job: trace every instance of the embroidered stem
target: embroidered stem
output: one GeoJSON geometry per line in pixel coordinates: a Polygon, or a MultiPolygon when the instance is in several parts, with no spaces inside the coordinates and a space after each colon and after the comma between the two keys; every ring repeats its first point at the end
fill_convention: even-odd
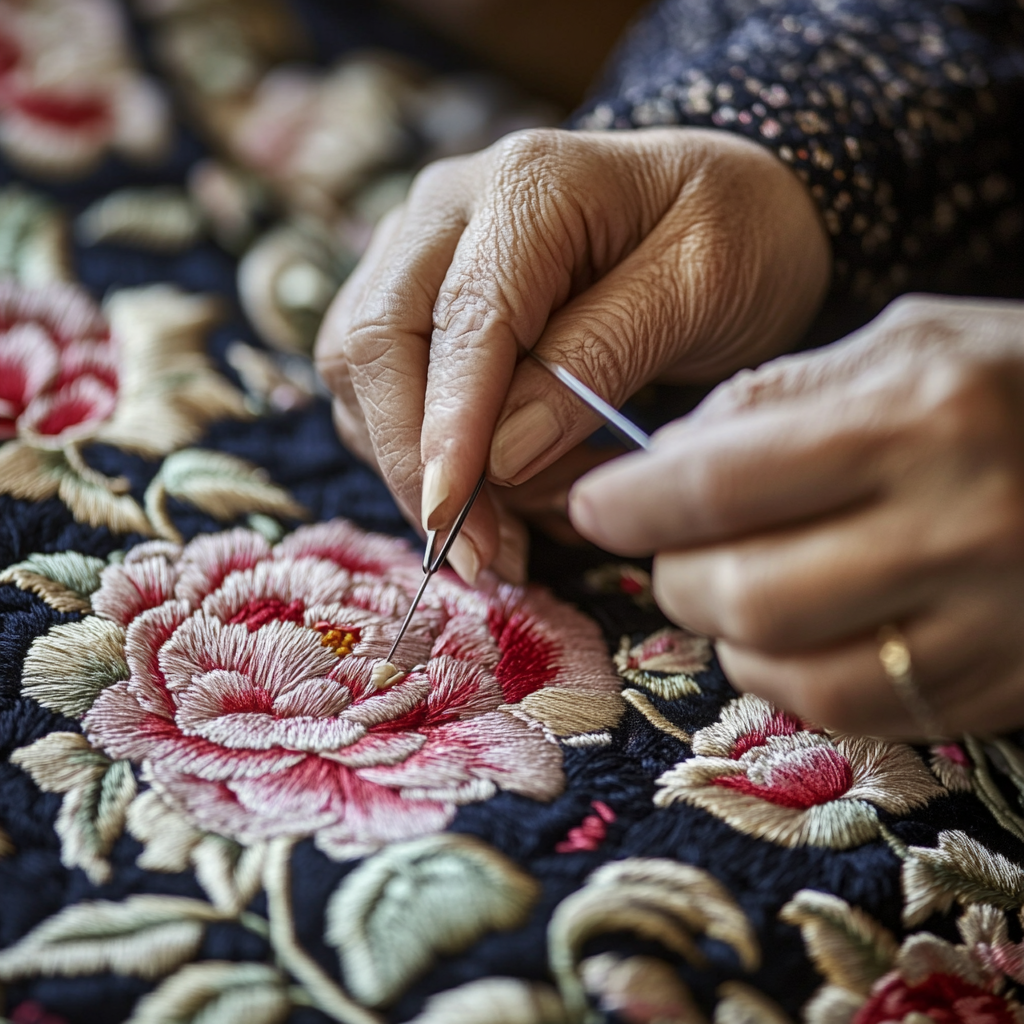
{"type": "Polygon", "coordinates": [[[183,537],[170,518],[166,508],[167,496],[161,469],[157,474],[146,489],[143,502],[145,513],[160,536],[175,543],[182,543],[183,537]]]}
{"type": "Polygon", "coordinates": [[[646,696],[636,689],[625,689],[622,693],[623,698],[635,708],[658,730],[677,739],[686,744],[691,744],[692,736],[672,723],[653,706],[646,696]]]}
{"type": "Polygon", "coordinates": [[[889,846],[896,856],[902,860],[906,859],[908,851],[907,843],[905,843],[894,834],[880,821],[878,822],[879,833],[889,846]]]}
{"type": "Polygon", "coordinates": [[[272,841],[268,847],[264,873],[264,885],[267,893],[270,939],[271,944],[282,965],[299,981],[316,1007],[340,1024],[383,1024],[382,1018],[355,1003],[341,989],[301,947],[296,938],[291,904],[290,859],[295,838],[283,837],[272,841]]]}
{"type": "Polygon", "coordinates": [[[268,921],[262,917],[251,912],[245,911],[240,914],[238,919],[239,923],[248,930],[266,940],[270,940],[270,926],[268,921]]]}
{"type": "Polygon", "coordinates": [[[982,744],[974,736],[964,735],[964,741],[973,763],[973,777],[975,793],[1000,825],[1019,839],[1024,840],[1024,819],[1014,813],[998,788],[988,769],[987,757],[982,744]]]}
{"type": "Polygon", "coordinates": [[[63,447],[63,453],[71,469],[81,478],[88,483],[104,488],[113,494],[126,494],[130,488],[130,482],[126,477],[122,476],[111,478],[94,469],[86,463],[80,449],[80,442],[70,442],[63,447]]]}

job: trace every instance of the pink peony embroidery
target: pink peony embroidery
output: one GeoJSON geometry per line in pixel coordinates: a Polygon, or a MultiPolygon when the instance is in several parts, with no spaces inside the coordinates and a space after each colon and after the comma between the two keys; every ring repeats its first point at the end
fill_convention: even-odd
{"type": "Polygon", "coordinates": [[[659,778],[656,803],[663,807],[680,800],[704,808],[741,831],[788,846],[813,845],[847,848],[876,838],[879,826],[876,807],[901,814],[944,792],[910,747],[864,738],[846,737],[815,729],[750,694],[727,704],[718,723],[693,735],[694,757],[675,766],[659,778]]]}
{"type": "Polygon", "coordinates": [[[10,280],[0,280],[0,442],[21,434],[36,444],[48,447],[62,444],[113,414],[118,396],[118,355],[107,324],[92,300],[77,286],[56,283],[40,289],[27,289],[10,280]]]}
{"type": "Polygon", "coordinates": [[[334,856],[354,856],[391,841],[438,830],[449,824],[457,807],[508,790],[543,801],[564,787],[561,749],[525,700],[554,690],[574,694],[587,720],[587,697],[616,695],[619,687],[595,625],[541,591],[496,585],[491,593],[468,589],[446,571],[435,579],[402,644],[402,675],[382,690],[372,682],[421,577],[419,559],[401,541],[364,534],[342,520],[299,529],[273,548],[254,531],[240,530],[197,538],[183,548],[156,541],[133,548],[121,566],[108,566],[91,601],[96,613],[126,628],[124,645],[131,678],[104,689],[83,721],[89,740],[110,756],[142,763],[144,779],[201,828],[249,842],[280,835],[315,834],[319,845],[334,856]]]}
{"type": "Polygon", "coordinates": [[[934,973],[915,984],[910,984],[896,973],[883,978],[866,1004],[858,1010],[850,1024],[885,1024],[927,1020],[942,1024],[1021,1024],[1020,1006],[955,974],[934,973]]]}
{"type": "Polygon", "coordinates": [[[170,120],[166,102],[158,88],[139,74],[131,61],[122,12],[109,0],[53,0],[28,4],[0,0],[0,146],[14,159],[40,174],[63,175],[82,173],[90,169],[110,146],[142,160],[158,158],[169,142],[170,120]]]}

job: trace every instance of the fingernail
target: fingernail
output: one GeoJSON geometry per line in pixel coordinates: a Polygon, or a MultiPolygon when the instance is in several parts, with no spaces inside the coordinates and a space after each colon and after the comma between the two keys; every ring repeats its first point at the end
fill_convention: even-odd
{"type": "Polygon", "coordinates": [[[424,530],[430,530],[439,524],[432,524],[430,518],[447,498],[450,492],[450,484],[444,469],[443,458],[434,458],[426,464],[423,475],[421,503],[421,519],[424,530]]]}
{"type": "Polygon", "coordinates": [[[554,444],[562,436],[562,428],[549,406],[541,401],[535,399],[509,416],[498,429],[492,443],[490,460],[492,475],[501,480],[511,480],[525,467],[554,444]]]}
{"type": "Polygon", "coordinates": [[[462,534],[456,538],[447,556],[449,562],[458,575],[469,585],[475,584],[481,568],[481,561],[480,557],[471,541],[462,534]]]}
{"type": "Polygon", "coordinates": [[[528,536],[525,529],[501,521],[499,525],[499,551],[491,567],[496,574],[508,582],[519,585],[526,582],[527,572],[528,536]]]}

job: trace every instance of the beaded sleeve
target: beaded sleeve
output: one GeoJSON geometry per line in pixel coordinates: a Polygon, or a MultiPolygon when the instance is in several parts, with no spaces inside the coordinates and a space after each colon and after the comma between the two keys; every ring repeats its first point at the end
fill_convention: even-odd
{"type": "Polygon", "coordinates": [[[572,123],[579,128],[628,128],[669,124],[696,125],[738,132],[773,149],[803,179],[819,206],[834,246],[837,288],[878,305],[907,288],[1024,295],[1024,0],[967,0],[946,4],[916,0],[663,0],[628,34],[606,78],[572,123]]]}

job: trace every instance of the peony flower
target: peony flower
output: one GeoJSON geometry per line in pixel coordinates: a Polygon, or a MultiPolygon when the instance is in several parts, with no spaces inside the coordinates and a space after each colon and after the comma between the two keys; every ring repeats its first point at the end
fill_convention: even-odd
{"type": "Polygon", "coordinates": [[[111,146],[136,159],[159,159],[170,141],[169,105],[157,87],[138,73],[131,60],[123,14],[111,0],[34,0],[28,3],[0,0],[0,147],[14,161],[37,173],[63,177],[88,172],[111,146]]]}
{"type": "Polygon", "coordinates": [[[0,279],[0,492],[36,501],[58,494],[79,520],[116,529],[152,532],[149,520],[125,492],[127,484],[101,476],[85,463],[78,449],[87,442],[104,442],[151,456],[166,454],[198,437],[207,422],[221,415],[245,415],[241,396],[210,367],[203,351],[205,333],[216,317],[216,306],[208,298],[186,295],[167,285],[125,290],[112,295],[102,312],[81,287],[58,281],[34,289],[9,279],[0,279]]]}
{"type": "Polygon", "coordinates": [[[281,835],[315,835],[321,848],[338,857],[355,856],[392,841],[443,829],[459,806],[488,798],[501,790],[549,801],[565,786],[558,737],[614,724],[622,708],[618,682],[595,624],[540,590],[497,585],[491,594],[469,589],[446,571],[433,580],[396,657],[400,671],[392,678],[379,670],[421,578],[419,559],[403,542],[363,533],[342,520],[301,528],[273,548],[257,533],[243,529],[199,537],[184,547],[154,541],[132,548],[122,565],[108,565],[90,602],[97,615],[57,628],[35,642],[26,664],[24,692],[50,707],[67,707],[82,695],[62,693],[56,679],[97,678],[97,649],[107,650],[116,682],[101,690],[82,722],[91,744],[111,757],[136,762],[155,791],[197,828],[249,843],[281,835]]]}
{"type": "Polygon", "coordinates": [[[695,733],[692,743],[694,757],[673,767],[657,780],[660,791],[654,800],[660,807],[681,801],[706,809],[742,832],[787,846],[812,845],[844,849],[875,839],[879,830],[876,806],[893,813],[906,812],[945,792],[910,746],[867,738],[847,737],[814,728],[749,693],[728,703],[717,723],[695,733]]]}

